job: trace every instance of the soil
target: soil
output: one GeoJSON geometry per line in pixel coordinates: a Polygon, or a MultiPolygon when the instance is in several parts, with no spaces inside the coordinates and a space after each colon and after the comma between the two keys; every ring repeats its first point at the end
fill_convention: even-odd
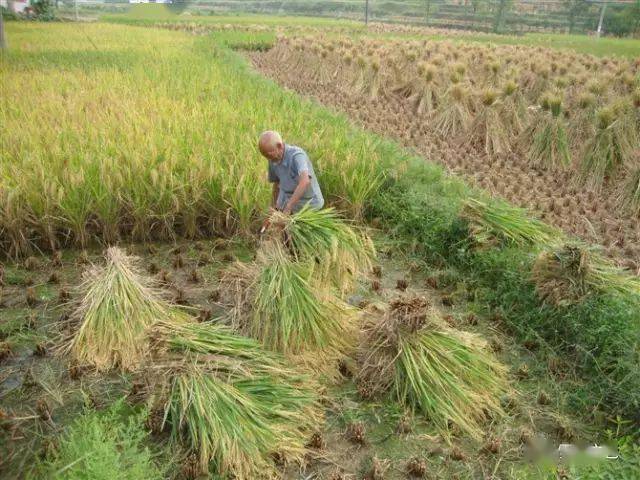
{"type": "Polygon", "coordinates": [[[428,122],[415,114],[409,101],[400,99],[392,101],[378,99],[366,100],[347,93],[347,89],[333,81],[321,82],[308,81],[309,76],[299,74],[305,64],[298,64],[293,68],[288,68],[273,50],[265,52],[252,52],[247,54],[257,70],[287,88],[348,114],[355,122],[378,134],[393,138],[431,161],[441,164],[450,172],[462,176],[466,181],[516,205],[527,208],[544,221],[587,242],[602,245],[606,254],[620,265],[640,276],[640,222],[638,218],[620,208],[614,189],[603,188],[599,193],[577,184],[571,172],[552,172],[529,165],[524,158],[514,153],[488,157],[482,148],[467,142],[442,137],[435,132],[428,122]]]}

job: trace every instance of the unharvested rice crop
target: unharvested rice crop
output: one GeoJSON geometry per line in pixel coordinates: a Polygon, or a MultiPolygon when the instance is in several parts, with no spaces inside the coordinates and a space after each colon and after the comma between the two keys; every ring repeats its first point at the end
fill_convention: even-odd
{"type": "Polygon", "coordinates": [[[325,197],[345,212],[360,216],[365,202],[381,183],[386,147],[372,143],[366,135],[354,131],[344,120],[326,114],[318,116],[311,106],[292,96],[284,94],[274,85],[257,88],[251,75],[237,75],[238,63],[208,39],[159,30],[103,24],[91,26],[91,36],[101,45],[99,51],[87,47],[87,36],[73,25],[46,26],[22,24],[12,27],[12,49],[2,57],[4,86],[0,107],[3,135],[0,156],[0,249],[13,256],[30,254],[34,246],[54,250],[66,245],[85,246],[97,238],[112,243],[123,237],[143,241],[250,231],[256,217],[267,208],[269,195],[265,160],[257,154],[256,141],[261,131],[271,128],[286,133],[285,141],[302,145],[313,159],[325,197]],[[32,73],[45,68],[46,74],[32,73]]]}
{"type": "Polygon", "coordinates": [[[474,438],[482,437],[482,422],[493,415],[501,415],[500,396],[507,391],[506,370],[486,349],[486,345],[479,337],[447,327],[440,315],[425,298],[417,296],[407,296],[394,299],[365,325],[359,355],[360,369],[357,376],[361,391],[370,396],[389,393],[403,404],[425,414],[446,436],[450,431],[449,421],[474,438]]]}

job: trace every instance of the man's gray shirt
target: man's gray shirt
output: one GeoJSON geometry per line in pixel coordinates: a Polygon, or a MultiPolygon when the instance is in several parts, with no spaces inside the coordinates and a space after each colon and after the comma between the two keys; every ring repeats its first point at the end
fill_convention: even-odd
{"type": "Polygon", "coordinates": [[[302,148],[292,145],[285,144],[283,158],[279,163],[268,161],[268,180],[272,183],[279,182],[279,193],[276,204],[278,209],[283,209],[291,197],[298,184],[300,172],[307,171],[310,178],[310,183],[299,202],[291,209],[296,212],[303,208],[306,204],[314,208],[322,208],[324,201],[312,164],[307,154],[302,148]]]}

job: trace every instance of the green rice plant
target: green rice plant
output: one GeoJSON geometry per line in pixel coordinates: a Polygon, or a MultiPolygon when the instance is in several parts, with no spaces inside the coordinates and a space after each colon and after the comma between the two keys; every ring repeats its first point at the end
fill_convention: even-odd
{"type": "Polygon", "coordinates": [[[148,480],[165,478],[162,471],[154,462],[154,454],[146,445],[148,435],[143,426],[145,412],[131,415],[124,401],[120,399],[103,412],[87,411],[80,415],[64,430],[57,443],[57,448],[49,454],[39,469],[37,478],[54,478],[64,480],[108,480],[116,478],[125,478],[133,480],[148,480]]]}
{"type": "Polygon", "coordinates": [[[640,281],[637,277],[629,275],[615,265],[592,248],[577,244],[567,244],[560,247],[555,247],[540,253],[532,269],[532,278],[539,296],[544,300],[556,306],[565,306],[579,303],[583,301],[587,295],[596,294],[607,294],[616,295],[626,298],[640,300],[640,281]]]}
{"type": "Polygon", "coordinates": [[[148,351],[147,335],[150,327],[159,320],[167,320],[174,316],[171,310],[160,298],[151,286],[148,278],[143,275],[135,260],[116,247],[111,247],[105,252],[106,266],[94,266],[87,272],[85,280],[79,289],[80,293],[79,299],[71,318],[79,325],[63,349],[76,362],[93,366],[99,371],[106,371],[115,368],[123,370],[133,370],[137,368],[148,351]]]}
{"type": "MultiPolygon", "coordinates": [[[[267,242],[259,251],[255,262],[251,264],[236,263],[222,275],[221,284],[233,294],[232,322],[242,332],[261,341],[267,348],[290,355],[297,355],[312,351],[315,355],[326,354],[332,357],[338,357],[350,347],[354,335],[353,315],[349,307],[333,295],[327,287],[314,278],[314,266],[310,261],[303,262],[292,259],[290,254],[279,242],[267,242]]],[[[323,367],[319,361],[318,367],[323,367]]]]}
{"type": "Polygon", "coordinates": [[[526,210],[516,207],[501,201],[485,201],[474,198],[469,198],[464,203],[460,216],[469,222],[472,234],[476,241],[481,245],[494,243],[496,239],[506,240],[520,246],[541,246],[548,245],[562,237],[562,233],[542,222],[530,217],[526,210]]]}
{"type": "Polygon", "coordinates": [[[585,144],[581,165],[581,179],[594,188],[600,188],[607,178],[616,172],[628,159],[632,150],[632,146],[629,142],[629,138],[621,114],[614,107],[610,106],[599,110],[597,114],[596,134],[585,144]]]}
{"type": "Polygon", "coordinates": [[[290,215],[285,215],[280,212],[273,212],[269,219],[275,240],[284,240],[285,245],[289,246],[295,260],[314,263],[313,273],[315,278],[322,282],[329,281],[340,291],[346,291],[358,277],[370,271],[372,261],[375,256],[375,250],[372,242],[363,230],[343,218],[333,208],[321,209],[303,208],[300,212],[290,215]]]}
{"type": "Polygon", "coordinates": [[[527,159],[531,164],[551,169],[563,169],[571,165],[571,154],[567,132],[562,113],[562,102],[560,98],[555,96],[545,99],[541,114],[534,117],[531,124],[520,137],[520,143],[527,146],[527,159]]]}
{"type": "Polygon", "coordinates": [[[504,123],[503,119],[500,112],[500,102],[498,92],[491,90],[485,90],[480,95],[480,102],[479,109],[469,127],[466,135],[463,141],[470,141],[483,147],[487,155],[493,156],[499,154],[510,152],[510,139],[508,133],[508,127],[504,123]]]}
{"type": "Polygon", "coordinates": [[[412,296],[397,298],[386,307],[383,314],[373,319],[364,327],[362,343],[359,350],[360,369],[357,375],[360,391],[372,396],[389,393],[404,405],[422,413],[448,438],[450,422],[474,438],[479,439],[483,434],[482,422],[488,418],[501,415],[500,396],[507,392],[506,369],[486,349],[485,343],[477,336],[449,328],[425,298],[412,296]]]}

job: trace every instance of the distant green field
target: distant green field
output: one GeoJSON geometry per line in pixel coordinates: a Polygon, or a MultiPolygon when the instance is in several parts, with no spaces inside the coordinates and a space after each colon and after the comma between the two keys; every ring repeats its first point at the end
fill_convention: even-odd
{"type": "MultiPolygon", "coordinates": [[[[311,17],[275,16],[245,14],[247,15],[214,15],[206,16],[174,13],[164,6],[156,4],[134,5],[124,14],[108,14],[101,16],[102,20],[115,23],[126,23],[147,24],[157,22],[192,22],[209,25],[225,24],[240,25],[260,25],[269,27],[284,26],[303,26],[325,28],[338,27],[351,30],[354,35],[380,36],[386,38],[395,38],[400,37],[410,39],[425,38],[425,36],[413,33],[367,33],[363,24],[356,21],[311,17]]],[[[533,46],[540,46],[558,49],[571,49],[580,53],[591,54],[599,56],[616,55],[632,58],[640,57],[640,40],[615,38],[599,38],[583,35],[551,34],[535,33],[519,36],[471,33],[453,37],[457,40],[464,41],[487,42],[498,44],[519,44],[533,46]]],[[[449,38],[448,35],[428,35],[427,38],[440,39],[449,38]]]]}

